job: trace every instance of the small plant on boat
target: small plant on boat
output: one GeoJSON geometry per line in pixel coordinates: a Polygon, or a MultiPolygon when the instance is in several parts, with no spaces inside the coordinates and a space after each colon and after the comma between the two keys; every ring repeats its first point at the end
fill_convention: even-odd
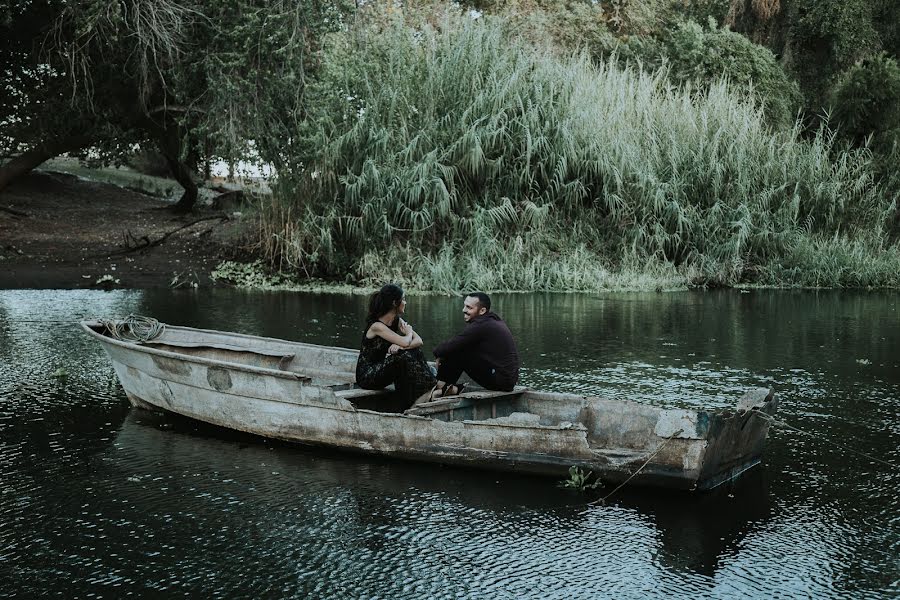
{"type": "Polygon", "coordinates": [[[586,472],[579,467],[573,465],[569,469],[569,479],[560,482],[560,487],[575,489],[580,492],[584,492],[602,487],[602,483],[599,478],[595,478],[593,482],[588,483],[594,473],[591,470],[586,472]]]}

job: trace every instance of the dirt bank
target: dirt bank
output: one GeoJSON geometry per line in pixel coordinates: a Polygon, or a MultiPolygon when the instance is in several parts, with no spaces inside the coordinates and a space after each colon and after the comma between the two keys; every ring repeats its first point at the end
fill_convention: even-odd
{"type": "Polygon", "coordinates": [[[191,215],[176,215],[166,209],[172,202],[110,184],[89,181],[61,173],[35,171],[0,193],[0,288],[79,288],[102,287],[143,288],[215,285],[208,275],[220,261],[233,257],[240,217],[207,207],[191,215]]]}

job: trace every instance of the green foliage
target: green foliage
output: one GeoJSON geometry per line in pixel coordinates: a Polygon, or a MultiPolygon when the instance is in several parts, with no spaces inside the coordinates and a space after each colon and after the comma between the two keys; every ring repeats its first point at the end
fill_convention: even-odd
{"type": "Polygon", "coordinates": [[[580,467],[574,466],[569,467],[569,479],[560,482],[560,487],[574,489],[583,493],[587,491],[602,487],[602,482],[596,478],[591,484],[589,481],[593,474],[591,471],[584,472],[580,467]]]}
{"type": "Polygon", "coordinates": [[[686,20],[692,20],[701,23],[705,23],[711,18],[719,25],[724,23],[732,4],[731,0],[682,0],[678,3],[681,17],[686,20]]]}
{"type": "Polygon", "coordinates": [[[687,289],[693,282],[703,280],[705,274],[690,266],[675,267],[672,263],[627,252],[613,260],[599,255],[582,246],[555,252],[529,244],[521,236],[511,240],[490,244],[447,244],[432,253],[410,246],[370,250],[359,260],[354,280],[365,286],[376,288],[386,280],[401,282],[408,289],[436,291],[453,294],[468,289],[532,291],[610,291],[687,289]]]}
{"type": "MultiPolygon", "coordinates": [[[[873,152],[873,170],[880,182],[886,198],[900,206],[900,174],[897,167],[900,162],[900,67],[897,60],[883,53],[868,59],[862,60],[845,72],[832,91],[832,120],[839,132],[851,143],[857,146],[867,145],[873,152]]],[[[893,235],[900,234],[900,210],[895,210],[891,226],[893,235]]]]}
{"type": "Polygon", "coordinates": [[[795,0],[796,7],[792,24],[792,32],[794,36],[810,54],[817,54],[824,50],[826,63],[839,69],[856,61],[859,57],[878,49],[878,34],[874,26],[873,13],[875,3],[870,0],[795,0]]]}
{"type": "MultiPolygon", "coordinates": [[[[876,29],[885,25],[876,23],[876,19],[887,17],[887,3],[881,0],[793,0],[786,20],[788,31],[787,47],[784,51],[786,68],[798,79],[811,113],[817,113],[827,104],[829,90],[840,73],[859,60],[880,50],[882,37],[876,29]]],[[[895,7],[894,16],[900,17],[895,7]]]]}
{"type": "Polygon", "coordinates": [[[222,261],[210,275],[212,280],[229,283],[239,288],[260,289],[277,289],[290,284],[292,281],[287,277],[279,273],[273,273],[259,260],[249,263],[242,263],[231,261],[222,261]]]}
{"type": "Polygon", "coordinates": [[[406,255],[423,266],[408,270],[430,287],[455,279],[448,274],[462,273],[480,287],[561,289],[576,281],[578,289],[601,289],[604,269],[616,270],[628,255],[669,263],[705,282],[728,284],[753,278],[759,267],[788,250],[798,235],[883,235],[889,204],[873,183],[867,151],[840,152],[827,131],[802,141],[798,130],[773,134],[753,100],[736,95],[721,81],[700,92],[671,87],[663,75],[545,54],[512,37],[499,20],[450,15],[435,27],[395,21],[376,31],[364,27],[332,38],[317,81],[307,89],[309,103],[316,108],[297,137],[293,168],[281,179],[276,201],[263,209],[258,245],[273,264],[312,276],[373,279],[390,268],[376,257],[406,255]]]}
{"type": "Polygon", "coordinates": [[[3,79],[12,83],[0,91],[0,121],[5,127],[0,149],[11,155],[39,146],[48,139],[87,135],[94,154],[105,163],[119,163],[133,153],[135,144],[148,148],[158,143],[165,154],[195,170],[204,157],[259,160],[278,167],[289,138],[303,114],[305,77],[315,67],[318,36],[340,28],[350,5],[342,0],[312,3],[277,0],[232,0],[215,3],[186,0],[134,0],[65,2],[54,0],[43,3],[26,3],[0,24],[0,33],[12,33],[10,48],[0,49],[0,57],[8,60],[3,79]],[[14,33],[23,28],[29,39],[14,33]]]}
{"type": "MultiPolygon", "coordinates": [[[[670,0],[489,0],[461,3],[473,6],[488,13],[512,20],[533,18],[545,21],[550,34],[559,41],[575,42],[566,46],[571,48],[590,42],[589,38],[600,30],[611,30],[619,34],[643,34],[658,29],[671,15],[674,3],[670,0]]],[[[723,0],[685,0],[692,3],[712,4],[723,0]]]]}
{"type": "Polygon", "coordinates": [[[900,67],[895,59],[882,54],[863,60],[847,71],[835,87],[832,94],[833,110],[833,121],[842,133],[859,144],[870,135],[875,135],[877,144],[891,147],[900,133],[900,67]]]}
{"type": "Polygon", "coordinates": [[[872,0],[873,23],[881,42],[881,47],[884,52],[896,58],[900,57],[900,4],[894,0],[872,0]]]}
{"type": "Polygon", "coordinates": [[[305,109],[305,87],[307,78],[317,65],[318,37],[341,27],[350,8],[350,1],[336,0],[325,2],[285,2],[281,0],[244,0],[221,3],[202,3],[205,20],[213,25],[197,29],[193,35],[196,51],[176,70],[177,79],[173,81],[173,102],[192,109],[182,120],[192,121],[192,135],[211,147],[212,153],[225,159],[258,161],[279,169],[284,167],[283,158],[305,109]]]}
{"type": "Polygon", "coordinates": [[[637,38],[630,42],[623,56],[637,59],[650,67],[667,66],[670,79],[682,83],[694,83],[703,88],[724,78],[735,88],[753,92],[763,107],[770,122],[778,128],[790,128],[797,115],[802,99],[798,85],[789,79],[771,51],[752,42],[742,35],[723,28],[718,28],[711,19],[707,29],[692,21],[681,21],[659,38],[637,38]]]}
{"type": "Polygon", "coordinates": [[[618,14],[605,10],[603,3],[546,1],[525,11],[516,6],[508,6],[497,12],[518,34],[540,45],[544,45],[548,51],[558,50],[567,53],[585,48],[602,48],[610,51],[618,45],[617,35],[622,25],[622,19],[618,14]]]}
{"type": "Polygon", "coordinates": [[[798,236],[782,255],[761,268],[759,282],[775,286],[788,285],[807,287],[842,288],[874,287],[898,289],[900,285],[900,249],[897,245],[885,246],[876,241],[853,239],[845,236],[823,237],[806,237],[798,236]]]}

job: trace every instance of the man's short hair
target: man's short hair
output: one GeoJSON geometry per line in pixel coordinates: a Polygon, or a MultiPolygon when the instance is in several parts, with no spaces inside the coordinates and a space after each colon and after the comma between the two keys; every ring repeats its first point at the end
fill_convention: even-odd
{"type": "Polygon", "coordinates": [[[475,292],[469,293],[465,296],[476,298],[480,307],[484,307],[488,313],[491,309],[491,301],[489,296],[483,292],[477,291],[475,292]]]}

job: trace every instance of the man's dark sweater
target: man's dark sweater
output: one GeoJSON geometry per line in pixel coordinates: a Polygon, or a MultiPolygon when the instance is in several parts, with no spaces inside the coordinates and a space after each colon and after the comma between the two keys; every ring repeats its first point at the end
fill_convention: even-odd
{"type": "Polygon", "coordinates": [[[508,326],[497,314],[489,312],[471,320],[459,334],[437,346],[433,352],[434,356],[441,359],[462,359],[468,364],[480,364],[493,370],[493,379],[497,389],[512,390],[518,381],[520,363],[516,345],[508,326]]]}

